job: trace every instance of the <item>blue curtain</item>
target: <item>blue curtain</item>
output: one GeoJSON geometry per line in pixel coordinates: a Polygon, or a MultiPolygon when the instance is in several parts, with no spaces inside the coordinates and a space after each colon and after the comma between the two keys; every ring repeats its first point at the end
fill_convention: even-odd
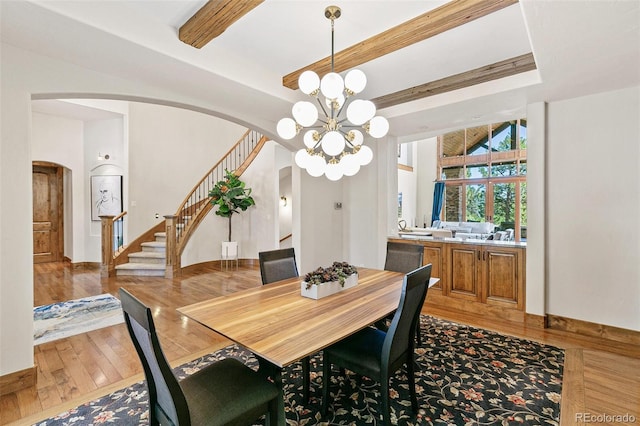
{"type": "Polygon", "coordinates": [[[444,182],[436,182],[434,186],[433,205],[432,211],[431,224],[435,221],[440,219],[440,214],[442,209],[443,203],[443,197],[445,185],[444,182]]]}

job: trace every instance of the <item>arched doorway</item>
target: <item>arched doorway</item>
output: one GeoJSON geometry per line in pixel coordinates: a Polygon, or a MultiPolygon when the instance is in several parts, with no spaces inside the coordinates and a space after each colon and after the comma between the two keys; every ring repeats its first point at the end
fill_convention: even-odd
{"type": "Polygon", "coordinates": [[[63,167],[54,163],[44,162],[32,162],[32,171],[33,219],[33,263],[57,262],[62,260],[64,244],[63,229],[63,167]]]}

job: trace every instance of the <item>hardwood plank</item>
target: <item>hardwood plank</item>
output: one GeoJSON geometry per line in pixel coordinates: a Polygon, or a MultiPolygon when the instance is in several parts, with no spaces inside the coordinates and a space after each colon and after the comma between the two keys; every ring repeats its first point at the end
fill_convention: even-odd
{"type": "Polygon", "coordinates": [[[563,383],[562,400],[560,424],[574,424],[576,417],[576,413],[585,413],[585,403],[584,370],[583,349],[566,349],[565,354],[563,377],[563,383]]]}
{"type": "MultiPolygon", "coordinates": [[[[519,0],[454,0],[403,23],[334,54],[334,71],[339,73],[434,36],[509,6],[516,4],[519,0]]],[[[305,70],[314,70],[320,77],[331,71],[331,56],[301,68],[288,74],[283,77],[283,85],[294,90],[298,88],[298,78],[305,70]]]]}
{"type": "Polygon", "coordinates": [[[179,39],[185,43],[197,48],[201,48],[214,38],[223,33],[226,29],[243,16],[254,8],[261,4],[265,0],[210,0],[184,24],[179,29],[179,39]]]}

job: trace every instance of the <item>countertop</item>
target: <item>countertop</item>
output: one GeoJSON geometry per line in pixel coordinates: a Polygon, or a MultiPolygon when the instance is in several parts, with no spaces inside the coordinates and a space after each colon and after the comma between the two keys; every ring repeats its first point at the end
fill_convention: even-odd
{"type": "Polygon", "coordinates": [[[507,241],[497,240],[488,240],[468,238],[458,238],[444,237],[446,238],[428,236],[418,231],[414,231],[412,232],[403,232],[398,236],[388,236],[389,239],[401,239],[423,241],[425,241],[471,244],[480,245],[489,245],[505,247],[522,247],[526,248],[526,242],[507,241]]]}

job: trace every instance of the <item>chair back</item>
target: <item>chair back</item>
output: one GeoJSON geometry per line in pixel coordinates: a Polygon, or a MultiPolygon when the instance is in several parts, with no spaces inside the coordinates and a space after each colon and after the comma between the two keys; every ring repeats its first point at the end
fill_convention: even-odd
{"type": "Polygon", "coordinates": [[[425,300],[431,273],[432,264],[428,264],[417,269],[405,275],[399,304],[387,333],[383,346],[382,353],[383,360],[386,359],[389,365],[393,364],[409,350],[413,351],[414,343],[414,334],[421,309],[425,300]]]}
{"type": "Polygon", "coordinates": [[[119,292],[125,320],[130,335],[143,366],[149,394],[150,414],[151,419],[156,419],[162,424],[190,424],[190,418],[189,411],[185,396],[166,359],[160,346],[152,317],[151,310],[126,290],[120,288],[119,292]]]}
{"type": "Polygon", "coordinates": [[[387,242],[387,251],[384,269],[390,271],[405,273],[406,274],[422,266],[423,260],[424,247],[419,244],[405,243],[391,242],[387,242]]]}
{"type": "Polygon", "coordinates": [[[263,285],[282,280],[299,276],[296,264],[294,247],[269,251],[264,251],[259,253],[259,261],[262,280],[263,285]]]}

